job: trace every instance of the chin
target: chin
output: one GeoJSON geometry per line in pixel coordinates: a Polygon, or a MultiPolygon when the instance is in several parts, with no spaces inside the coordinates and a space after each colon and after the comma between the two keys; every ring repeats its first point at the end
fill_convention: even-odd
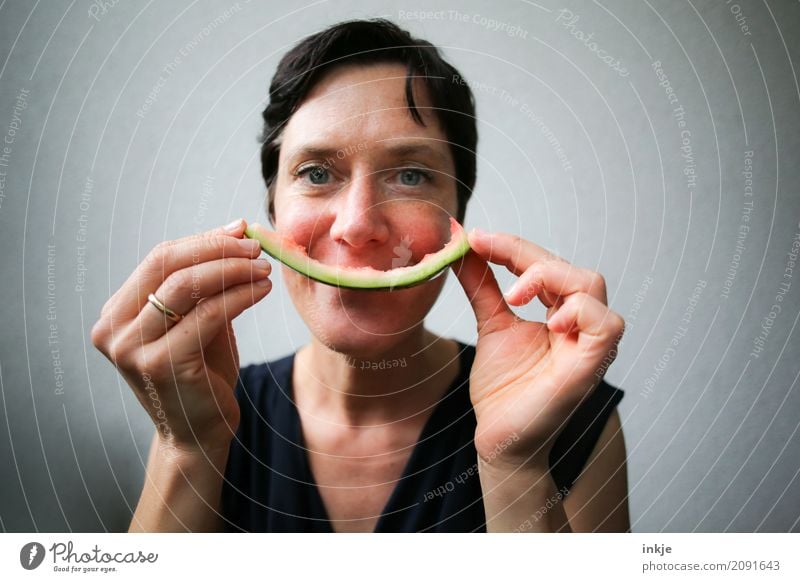
{"type": "Polygon", "coordinates": [[[392,291],[368,291],[344,289],[309,281],[303,277],[304,281],[295,281],[300,285],[290,285],[292,299],[313,335],[326,346],[339,352],[365,359],[389,351],[409,336],[420,331],[426,316],[441,290],[442,282],[437,281],[411,288],[392,291]]]}
{"type": "Polygon", "coordinates": [[[329,348],[334,351],[355,359],[368,361],[381,359],[388,353],[393,352],[395,348],[402,343],[408,332],[401,334],[395,334],[379,336],[363,332],[349,333],[342,333],[338,330],[323,329],[315,331],[316,338],[329,348]]]}

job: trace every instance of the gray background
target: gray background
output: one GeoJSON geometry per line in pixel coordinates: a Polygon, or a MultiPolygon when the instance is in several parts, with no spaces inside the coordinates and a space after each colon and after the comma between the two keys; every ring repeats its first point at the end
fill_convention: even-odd
{"type": "MultiPolygon", "coordinates": [[[[518,233],[608,277],[610,305],[628,319],[628,332],[607,379],[627,391],[621,407],[629,455],[630,497],[633,531],[798,531],[800,487],[798,320],[800,270],[786,271],[800,219],[798,188],[800,9],[797,2],[678,1],[674,2],[361,2],[106,2],[5,2],[0,5],[0,135],[12,139],[0,200],[0,247],[2,251],[0,366],[0,527],[6,531],[124,531],[139,495],[152,426],[125,383],[87,338],[103,304],[156,242],[221,225],[236,217],[265,221],[256,140],[269,81],[280,56],[298,39],[340,19],[384,15],[437,44],[475,87],[479,118],[479,179],[466,224],[518,233]],[[685,115],[682,129],[652,63],[659,61],[685,115]],[[744,159],[752,150],[753,196],[745,196],[744,159]],[[627,77],[603,64],[593,48],[617,58],[627,77]],[[773,319],[768,316],[780,290],[782,311],[773,319]],[[424,20],[414,10],[447,10],[424,20]],[[759,333],[765,336],[763,352],[752,354],[759,333]],[[141,109],[155,87],[159,94],[146,112],[141,109]],[[580,17],[568,27],[563,8],[580,17]],[[184,51],[180,62],[166,74],[163,69],[184,51]],[[575,36],[593,34],[593,47],[575,36]],[[745,239],[737,239],[742,224],[750,227],[745,239]],[[493,31],[489,18],[505,24],[493,31]]],[[[296,349],[309,337],[276,277],[274,294],[235,321],[243,364],[274,358],[296,349]]],[[[436,332],[474,343],[474,318],[452,275],[428,322],[436,332]]],[[[540,308],[527,307],[520,314],[541,317],[540,308]]]]}

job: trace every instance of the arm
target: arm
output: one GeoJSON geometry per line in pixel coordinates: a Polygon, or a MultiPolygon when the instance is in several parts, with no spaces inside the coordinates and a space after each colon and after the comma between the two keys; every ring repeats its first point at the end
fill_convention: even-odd
{"type": "MultiPolygon", "coordinates": [[[[470,394],[477,421],[475,444],[482,465],[481,474],[488,531],[570,531],[571,526],[583,528],[589,512],[581,509],[573,513],[579,521],[571,524],[561,502],[568,490],[558,491],[550,474],[548,456],[554,441],[574,410],[594,388],[616,356],[625,321],[607,305],[606,281],[598,273],[577,267],[533,243],[512,235],[474,230],[469,234],[471,250],[453,267],[475,312],[478,334],[475,357],[470,374],[470,394]],[[518,317],[510,307],[526,305],[536,297],[547,309],[546,322],[530,321],[518,317]],[[519,277],[512,287],[503,295],[488,262],[503,265],[519,277]]],[[[609,479],[602,471],[597,478],[584,476],[590,484],[597,480],[604,485],[609,479]]],[[[604,465],[593,463],[599,472],[604,465]]],[[[592,497],[592,490],[582,495],[592,497]]]]}
{"type": "Polygon", "coordinates": [[[218,512],[224,473],[230,449],[224,448],[210,451],[196,450],[179,450],[160,440],[157,431],[151,445],[144,485],[139,502],[130,525],[129,532],[158,532],[217,531],[221,529],[222,522],[218,512]]]}
{"type": "Polygon", "coordinates": [[[241,218],[222,228],[158,244],[144,259],[115,294],[106,302],[91,332],[92,342],[117,368],[151,418],[160,435],[152,443],[143,491],[129,531],[209,530],[217,527],[217,511],[230,444],[238,426],[241,412],[234,392],[239,374],[239,357],[232,320],[270,292],[270,264],[258,258],[262,252],[258,241],[242,238],[246,224],[241,218]]]}
{"type": "Polygon", "coordinates": [[[625,441],[618,412],[615,408],[600,436],[582,474],[575,483],[563,503],[565,511],[574,530],[584,532],[629,532],[630,528],[625,441]]]}
{"type": "Polygon", "coordinates": [[[515,471],[510,467],[505,470],[479,463],[487,520],[487,531],[522,532],[630,532],[627,498],[627,484],[625,444],[618,412],[614,409],[587,462],[584,471],[575,483],[567,496],[556,488],[547,468],[533,467],[515,471]]]}
{"type": "Polygon", "coordinates": [[[570,525],[560,501],[563,496],[557,489],[546,467],[535,466],[523,469],[500,469],[478,460],[486,519],[487,532],[571,532],[570,525]]]}

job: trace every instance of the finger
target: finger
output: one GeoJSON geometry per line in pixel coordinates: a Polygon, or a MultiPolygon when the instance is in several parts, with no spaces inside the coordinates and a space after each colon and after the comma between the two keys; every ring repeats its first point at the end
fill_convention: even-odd
{"type": "MultiPolygon", "coordinates": [[[[246,227],[246,223],[241,217],[224,226],[219,227],[203,232],[172,240],[164,241],[152,249],[147,258],[151,255],[159,248],[167,248],[187,241],[214,236],[229,236],[241,239],[246,227]]],[[[127,288],[141,273],[142,265],[141,263],[128,278],[124,284],[112,295],[103,307],[101,311],[101,316],[104,316],[113,311],[115,306],[119,305],[119,298],[126,294],[127,288]]]]}
{"type": "Polygon", "coordinates": [[[535,297],[539,296],[543,303],[549,307],[554,306],[556,297],[565,297],[580,292],[586,293],[604,304],[608,303],[605,280],[600,274],[586,269],[579,268],[565,261],[545,261],[536,263],[526,270],[506,293],[505,297],[509,304],[518,306],[526,304],[535,297]]]}
{"type": "Polygon", "coordinates": [[[206,347],[204,354],[204,359],[208,367],[217,372],[224,377],[237,377],[239,360],[235,334],[233,328],[232,322],[228,322],[226,328],[213,339],[206,347]]]}
{"type": "MultiPolygon", "coordinates": [[[[267,259],[227,258],[198,264],[172,273],[156,291],[154,296],[176,313],[183,315],[191,311],[200,300],[215,296],[226,289],[240,284],[253,282],[268,277],[271,272],[271,265],[267,259]]],[[[175,325],[158,310],[145,305],[138,315],[134,323],[139,330],[142,342],[148,343],[165,334],[167,330],[175,325]]]]}
{"type": "Polygon", "coordinates": [[[262,299],[272,290],[272,282],[268,279],[263,279],[253,283],[245,283],[229,288],[218,294],[201,301],[179,322],[164,335],[150,345],[155,350],[166,349],[175,354],[180,354],[180,358],[190,361],[200,354],[218,335],[226,330],[231,321],[246,309],[262,299]],[[163,341],[165,345],[158,345],[163,341]]]}
{"type": "Polygon", "coordinates": [[[223,235],[219,234],[196,235],[157,245],[139,265],[117,293],[109,301],[101,312],[101,316],[111,312],[115,320],[128,321],[134,319],[144,306],[150,293],[154,293],[169,275],[176,271],[207,261],[227,257],[256,258],[262,253],[258,241],[223,235]]]}
{"type": "Polygon", "coordinates": [[[479,335],[484,335],[507,327],[513,324],[514,316],[503,297],[494,275],[487,261],[475,252],[470,251],[459,261],[453,264],[453,268],[460,283],[464,289],[470,302],[476,317],[479,335]]]}
{"type": "Polygon", "coordinates": [[[602,341],[616,340],[622,333],[624,328],[624,319],[597,299],[583,292],[577,292],[564,299],[564,303],[547,322],[548,329],[555,333],[577,333],[581,336],[602,341]]]}
{"type": "Polygon", "coordinates": [[[470,245],[473,250],[486,260],[504,266],[517,276],[521,275],[536,262],[545,261],[564,260],[540,246],[515,235],[503,233],[486,233],[478,229],[474,229],[468,235],[470,245]]]}

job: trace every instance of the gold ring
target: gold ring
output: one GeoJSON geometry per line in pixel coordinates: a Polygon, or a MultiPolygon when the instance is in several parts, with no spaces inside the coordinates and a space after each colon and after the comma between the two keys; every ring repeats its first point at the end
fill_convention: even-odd
{"type": "Polygon", "coordinates": [[[175,322],[179,322],[184,316],[176,313],[159,300],[152,292],[148,297],[148,301],[155,307],[160,311],[169,319],[175,322]]]}

